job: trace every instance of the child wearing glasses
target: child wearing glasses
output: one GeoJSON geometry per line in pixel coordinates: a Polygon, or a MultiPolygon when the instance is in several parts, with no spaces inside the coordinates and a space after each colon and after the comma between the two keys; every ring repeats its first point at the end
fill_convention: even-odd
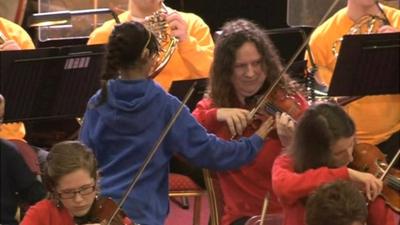
{"type": "MultiPolygon", "coordinates": [[[[95,223],[92,221],[96,216],[92,214],[92,207],[96,201],[98,191],[97,186],[97,175],[96,160],[92,152],[84,145],[77,141],[66,141],[54,145],[48,156],[44,174],[44,182],[49,192],[49,198],[39,202],[28,210],[20,225],[68,225],[83,224],[90,225],[102,224],[106,221],[97,221],[100,223],[95,223]]],[[[127,218],[123,218],[123,224],[130,225],[133,223],[127,218]]]]}

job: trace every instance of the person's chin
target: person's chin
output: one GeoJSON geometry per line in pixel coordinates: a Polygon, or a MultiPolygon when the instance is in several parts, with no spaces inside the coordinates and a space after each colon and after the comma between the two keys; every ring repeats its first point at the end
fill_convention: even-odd
{"type": "Polygon", "coordinates": [[[244,95],[244,96],[249,97],[250,97],[256,94],[258,92],[256,91],[243,91],[244,95]]]}
{"type": "Polygon", "coordinates": [[[88,213],[90,209],[90,207],[79,207],[72,209],[74,210],[73,215],[77,217],[85,216],[88,213]]]}

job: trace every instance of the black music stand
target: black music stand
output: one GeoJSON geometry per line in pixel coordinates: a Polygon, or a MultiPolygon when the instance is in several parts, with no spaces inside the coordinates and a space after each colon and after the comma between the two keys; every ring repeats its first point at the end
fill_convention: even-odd
{"type": "Polygon", "coordinates": [[[49,48],[33,50],[9,51],[0,52],[0,92],[5,98],[7,102],[5,110],[5,122],[26,121],[42,119],[71,118],[79,117],[83,115],[88,100],[100,86],[100,78],[103,60],[104,46],[99,45],[95,46],[81,46],[54,48],[49,48]]]}
{"type": "Polygon", "coordinates": [[[196,106],[197,102],[201,100],[203,97],[207,87],[208,79],[206,78],[200,78],[202,79],[185,80],[181,80],[173,81],[171,87],[169,91],[170,94],[176,96],[179,100],[183,101],[184,98],[186,94],[189,90],[195,81],[196,82],[197,82],[195,89],[192,95],[189,99],[186,105],[187,105],[191,112],[196,106]]]}
{"type": "Polygon", "coordinates": [[[345,35],[342,42],[337,62],[328,93],[329,96],[357,96],[372,95],[395,94],[400,93],[399,66],[400,38],[400,32],[395,33],[372,34],[366,35],[345,35]]]}

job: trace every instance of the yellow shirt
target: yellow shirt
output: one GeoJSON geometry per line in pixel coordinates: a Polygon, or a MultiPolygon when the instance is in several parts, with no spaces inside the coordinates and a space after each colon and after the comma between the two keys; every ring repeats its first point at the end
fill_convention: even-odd
{"type": "MultiPolygon", "coordinates": [[[[400,95],[385,95],[367,96],[351,103],[344,107],[347,112],[355,122],[357,131],[357,137],[360,142],[372,144],[376,145],[388,139],[394,133],[400,129],[400,95]]],[[[331,49],[335,42],[341,37],[347,34],[354,22],[347,16],[347,7],[339,11],[314,31],[310,41],[310,46],[315,63],[317,65],[319,75],[323,82],[329,85],[331,80],[333,71],[336,64],[336,58],[333,54],[331,49]]],[[[390,7],[384,6],[383,10],[393,27],[400,28],[400,10],[395,9],[390,7]]]]}
{"type": "MultiPolygon", "coordinates": [[[[170,60],[160,73],[154,79],[167,91],[168,91],[173,81],[178,80],[184,80],[208,77],[209,71],[213,56],[214,43],[210,33],[209,28],[201,18],[194,14],[190,13],[178,12],[187,24],[188,30],[188,40],[183,42],[179,42],[177,48],[170,58],[170,60]]],[[[115,20],[111,20],[104,23],[103,25],[92,32],[89,38],[88,44],[104,44],[108,42],[108,39],[112,31],[115,24],[115,20]]],[[[129,11],[123,13],[119,16],[121,23],[129,21],[129,11]]]]}
{"type": "Polygon", "coordinates": [[[14,23],[1,17],[0,18],[0,32],[2,32],[7,39],[8,40],[13,40],[17,42],[21,48],[22,49],[34,49],[35,47],[30,37],[26,31],[17,24],[14,23]]]}
{"type": "MultiPolygon", "coordinates": [[[[0,30],[7,39],[8,40],[13,40],[17,42],[22,49],[34,49],[35,47],[30,37],[26,31],[18,25],[1,17],[0,18],[0,30]]],[[[0,138],[7,139],[16,139],[23,140],[25,133],[25,128],[23,123],[8,123],[0,126],[0,138]]]]}

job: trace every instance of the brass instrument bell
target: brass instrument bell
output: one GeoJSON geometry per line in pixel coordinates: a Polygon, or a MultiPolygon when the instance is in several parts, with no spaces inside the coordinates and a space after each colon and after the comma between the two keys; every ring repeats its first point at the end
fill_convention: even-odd
{"type": "Polygon", "coordinates": [[[162,3],[161,9],[155,12],[150,16],[146,17],[144,23],[143,21],[144,26],[154,34],[160,45],[160,50],[158,58],[156,60],[156,64],[153,71],[149,76],[149,78],[153,78],[159,74],[169,61],[177,46],[178,40],[171,35],[170,29],[165,19],[165,15],[168,14],[168,10],[166,6],[162,3]]]}

